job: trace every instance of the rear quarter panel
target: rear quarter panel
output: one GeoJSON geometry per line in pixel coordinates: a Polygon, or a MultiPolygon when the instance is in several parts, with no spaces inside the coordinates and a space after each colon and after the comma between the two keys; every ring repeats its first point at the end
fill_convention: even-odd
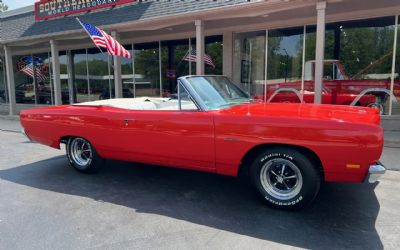
{"type": "Polygon", "coordinates": [[[55,106],[57,107],[36,108],[22,111],[20,115],[21,125],[24,127],[25,131],[33,141],[56,148],[60,148],[60,139],[65,136],[79,136],[87,139],[92,142],[97,142],[102,137],[104,129],[109,129],[110,126],[117,126],[120,124],[113,124],[114,117],[100,117],[98,110],[102,107],[81,107],[77,108],[72,106],[55,106]]]}

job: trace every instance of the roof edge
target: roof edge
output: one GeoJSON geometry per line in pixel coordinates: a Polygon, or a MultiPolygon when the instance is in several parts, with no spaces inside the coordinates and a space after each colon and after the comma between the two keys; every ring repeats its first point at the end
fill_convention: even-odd
{"type": "Polygon", "coordinates": [[[4,12],[0,12],[0,18],[5,18],[18,15],[29,13],[34,11],[34,5],[31,5],[23,7],[17,9],[9,10],[4,12]]]}

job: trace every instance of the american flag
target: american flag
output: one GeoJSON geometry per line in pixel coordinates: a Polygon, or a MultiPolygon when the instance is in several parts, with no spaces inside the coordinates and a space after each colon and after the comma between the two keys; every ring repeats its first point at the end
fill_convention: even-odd
{"type": "Polygon", "coordinates": [[[33,78],[36,76],[36,80],[39,82],[43,82],[47,79],[45,75],[44,75],[40,69],[35,67],[35,72],[33,71],[33,67],[34,68],[32,63],[30,63],[26,65],[19,71],[23,72],[29,76],[33,78]]]}
{"type": "Polygon", "coordinates": [[[106,48],[108,52],[110,55],[119,56],[127,58],[132,58],[132,55],[117,41],[115,39],[99,28],[90,24],[83,22],[82,22],[78,19],[79,22],[88,34],[97,47],[102,48],[106,48]]]}
{"type": "MultiPolygon", "coordinates": [[[[196,62],[197,58],[197,54],[196,49],[192,49],[192,50],[187,52],[187,53],[182,60],[188,61],[191,62],[196,62]]],[[[214,69],[216,67],[212,59],[208,54],[204,54],[204,60],[206,64],[210,66],[214,69]]]]}

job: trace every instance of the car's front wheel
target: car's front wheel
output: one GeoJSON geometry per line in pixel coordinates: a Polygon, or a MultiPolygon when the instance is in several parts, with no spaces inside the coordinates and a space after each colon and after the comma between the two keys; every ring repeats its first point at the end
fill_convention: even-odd
{"type": "Polygon", "coordinates": [[[72,137],[68,139],[66,146],[66,151],[69,162],[71,166],[78,171],[84,173],[95,173],[99,171],[103,161],[97,153],[94,148],[89,141],[83,138],[79,137],[72,137]]]}
{"type": "Polygon", "coordinates": [[[254,161],[251,167],[250,172],[254,185],[269,206],[281,209],[294,210],[299,209],[310,203],[316,196],[319,190],[321,177],[315,162],[310,159],[307,155],[295,149],[283,147],[275,147],[264,150],[254,161]]]}

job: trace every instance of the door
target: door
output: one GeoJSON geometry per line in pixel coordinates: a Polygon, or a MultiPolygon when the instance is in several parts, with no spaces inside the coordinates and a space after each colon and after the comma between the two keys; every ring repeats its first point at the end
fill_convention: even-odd
{"type": "Polygon", "coordinates": [[[127,113],[125,118],[122,122],[121,130],[126,151],[129,155],[129,160],[134,161],[195,169],[211,170],[215,169],[214,129],[213,116],[209,112],[176,110],[156,111],[147,110],[149,111],[134,111],[127,113]]]}

